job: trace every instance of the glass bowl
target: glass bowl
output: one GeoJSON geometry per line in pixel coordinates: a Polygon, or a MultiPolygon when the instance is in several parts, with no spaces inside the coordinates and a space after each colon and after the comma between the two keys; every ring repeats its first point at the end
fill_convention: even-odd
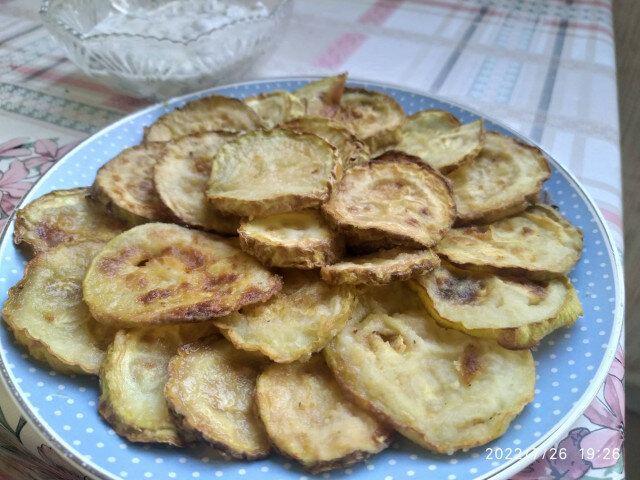
{"type": "Polygon", "coordinates": [[[40,14],[47,29],[64,48],[69,58],[86,73],[117,91],[137,96],[161,99],[195,91],[237,78],[259,57],[274,48],[274,43],[291,16],[292,8],[291,0],[81,0],[45,0],[42,4],[40,14]]]}

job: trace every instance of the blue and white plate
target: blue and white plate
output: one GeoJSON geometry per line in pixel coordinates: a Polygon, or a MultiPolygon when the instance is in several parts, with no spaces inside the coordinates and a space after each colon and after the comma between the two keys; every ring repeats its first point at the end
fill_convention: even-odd
{"type": "MultiPolygon", "coordinates": [[[[571,329],[561,329],[545,339],[534,353],[537,367],[536,397],[515,420],[503,436],[487,445],[450,456],[433,454],[401,438],[385,451],[363,463],[344,469],[321,474],[318,478],[340,478],[397,480],[406,478],[471,479],[505,479],[519,471],[550,446],[570,427],[586,408],[603,382],[614,355],[622,327],[623,296],[620,260],[602,218],[591,200],[573,177],[556,162],[550,159],[552,175],[545,188],[563,215],[584,231],[584,249],[582,257],[570,276],[584,308],[584,316],[571,329]]],[[[96,406],[99,393],[98,380],[93,377],[70,377],[52,372],[41,363],[30,359],[5,328],[0,328],[1,375],[28,422],[35,425],[52,446],[91,476],[101,479],[167,480],[176,479],[266,479],[300,480],[310,477],[293,462],[279,456],[256,462],[224,461],[203,447],[178,449],[129,443],[116,435],[98,415],[96,406]]],[[[152,106],[111,125],[82,143],[50,169],[24,198],[23,205],[53,190],[91,185],[98,168],[125,148],[140,143],[144,128],[162,114],[196,98],[213,93],[236,97],[243,97],[277,89],[293,90],[313,79],[297,78],[245,83],[209,90],[152,106]]],[[[380,84],[356,82],[352,84],[381,91],[395,98],[409,114],[425,109],[441,109],[450,111],[465,123],[481,118],[479,114],[419,93],[380,84]]],[[[0,302],[5,303],[8,288],[20,280],[27,259],[13,245],[13,222],[9,223],[0,244],[0,302]]],[[[486,118],[486,128],[514,136],[514,132],[486,118]]]]}

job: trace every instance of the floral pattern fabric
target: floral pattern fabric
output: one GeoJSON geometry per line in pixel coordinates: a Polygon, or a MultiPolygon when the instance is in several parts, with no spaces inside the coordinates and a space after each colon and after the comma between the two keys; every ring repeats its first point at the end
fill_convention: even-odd
{"type": "Polygon", "coordinates": [[[614,360],[601,391],[584,413],[580,422],[587,425],[573,428],[558,444],[554,451],[548,452],[516,476],[512,480],[587,480],[593,478],[613,478],[616,474],[623,478],[624,468],[624,422],[625,400],[623,381],[624,377],[624,350],[619,346],[614,360]]]}
{"type": "Polygon", "coordinates": [[[20,200],[27,192],[36,180],[79,142],[73,141],[59,147],[57,139],[42,139],[31,142],[25,138],[15,138],[0,145],[0,232],[4,227],[8,218],[11,214],[20,200]]]}
{"type": "Polygon", "coordinates": [[[0,480],[90,480],[89,478],[64,466],[64,460],[50,447],[43,444],[36,448],[35,455],[23,444],[22,433],[27,425],[23,417],[19,417],[17,424],[13,427],[5,416],[0,404],[0,480]]]}

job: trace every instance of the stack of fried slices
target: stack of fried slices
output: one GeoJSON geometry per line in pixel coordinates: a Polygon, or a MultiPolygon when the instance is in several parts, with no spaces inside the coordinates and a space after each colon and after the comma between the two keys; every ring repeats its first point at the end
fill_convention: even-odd
{"type": "Polygon", "coordinates": [[[377,91],[345,87],[345,74],[316,81],[294,92],[275,91],[240,100],[216,95],[194,101],[164,115],[146,129],[143,143],[123,151],[100,169],[92,187],[50,192],[17,212],[15,242],[28,244],[35,254],[19,283],[11,289],[2,314],[18,340],[35,357],[58,371],[99,375],[101,388],[99,411],[116,432],[134,442],[159,442],[178,446],[204,441],[226,458],[254,460],[280,451],[313,473],[355,463],[388,447],[395,431],[433,452],[450,453],[485,443],[503,434],[512,420],[534,396],[535,370],[530,349],[555,328],[571,326],[582,313],[577,295],[566,276],[580,258],[583,234],[551,207],[536,203],[551,170],[539,149],[485,129],[482,120],[463,125],[449,112],[428,110],[407,117],[395,100],[377,91]]]}

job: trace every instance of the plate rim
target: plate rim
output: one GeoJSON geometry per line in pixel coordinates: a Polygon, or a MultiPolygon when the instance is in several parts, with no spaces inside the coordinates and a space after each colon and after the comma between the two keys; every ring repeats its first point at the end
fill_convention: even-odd
{"type": "MultiPolygon", "coordinates": [[[[363,84],[367,86],[392,89],[429,98],[471,113],[500,127],[515,137],[537,147],[562,175],[577,187],[577,193],[582,196],[587,206],[598,222],[605,240],[614,275],[615,296],[613,325],[607,348],[600,364],[588,386],[566,415],[553,425],[523,456],[504,463],[480,476],[474,477],[474,480],[505,480],[524,469],[555,444],[560,438],[583,413],[599,392],[614,359],[621,337],[624,324],[625,289],[623,267],[619,249],[615,244],[607,223],[594,200],[574,174],[547,152],[539,143],[532,140],[491,116],[485,115],[476,109],[454,101],[445,96],[434,95],[427,92],[390,82],[382,82],[349,76],[347,83],[363,84]]],[[[5,242],[10,225],[14,224],[16,212],[25,204],[37,186],[59,168],[65,158],[109,131],[136,118],[168,105],[202,97],[222,89],[256,84],[295,81],[312,81],[322,79],[325,75],[293,75],[289,76],[266,77],[220,85],[189,93],[157,102],[128,114],[91,135],[79,143],[57,162],[29,188],[8,218],[0,234],[0,246],[5,242]]],[[[35,431],[47,440],[64,459],[87,475],[104,480],[121,480],[115,473],[107,471],[92,461],[88,462],[70,448],[63,439],[31,410],[20,394],[5,364],[4,356],[0,351],[0,382],[14,401],[22,415],[29,420],[35,431]]]]}

